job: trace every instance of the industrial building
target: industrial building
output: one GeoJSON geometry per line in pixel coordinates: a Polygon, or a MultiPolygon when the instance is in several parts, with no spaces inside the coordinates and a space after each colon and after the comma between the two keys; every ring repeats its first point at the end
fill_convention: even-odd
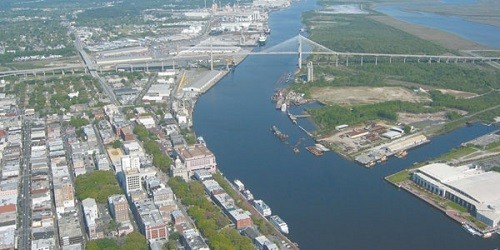
{"type": "Polygon", "coordinates": [[[479,220],[491,227],[498,227],[500,220],[500,173],[492,171],[486,172],[473,165],[466,165],[455,167],[441,163],[434,163],[419,168],[412,176],[412,180],[418,185],[437,195],[450,200],[468,209],[479,220]]]}

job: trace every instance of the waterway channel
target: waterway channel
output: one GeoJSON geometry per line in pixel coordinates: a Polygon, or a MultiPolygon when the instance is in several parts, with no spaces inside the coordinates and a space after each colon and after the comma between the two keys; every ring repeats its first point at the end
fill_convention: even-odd
{"type": "MultiPolygon", "coordinates": [[[[194,127],[197,135],[204,137],[209,147],[216,155],[219,169],[231,180],[238,178],[251,190],[256,198],[262,199],[272,208],[273,214],[279,214],[289,225],[291,239],[299,244],[301,249],[492,249],[500,247],[500,238],[497,234],[491,239],[486,240],[471,236],[458,224],[422,201],[384,181],[383,177],[407,167],[416,162],[425,161],[444,153],[463,142],[494,130],[492,126],[477,125],[458,129],[453,132],[433,138],[431,143],[411,151],[406,159],[391,158],[386,164],[378,165],[373,169],[367,169],[334,153],[328,153],[321,157],[315,157],[303,148],[314,143],[306,134],[290,121],[285,114],[276,110],[270,98],[276,88],[281,87],[276,82],[284,72],[293,71],[296,67],[297,57],[289,56],[250,56],[239,65],[234,72],[229,74],[198,100],[194,114],[194,127]],[[280,142],[270,131],[272,124],[290,136],[288,144],[280,142]],[[292,147],[300,140],[301,153],[293,154],[292,147]]],[[[272,13],[270,17],[272,32],[267,47],[297,35],[301,26],[301,13],[315,8],[315,1],[304,0],[296,3],[290,8],[272,13]]],[[[309,130],[315,126],[305,119],[298,122],[309,130]]],[[[295,108],[291,112],[299,114],[301,108],[295,108]]]]}
{"type": "Polygon", "coordinates": [[[380,12],[402,21],[427,27],[451,33],[468,40],[496,49],[500,49],[500,27],[492,25],[471,21],[459,16],[437,14],[435,13],[415,11],[408,11],[406,6],[419,5],[433,6],[434,5],[459,5],[472,4],[476,2],[475,0],[449,0],[436,3],[411,3],[384,5],[374,9],[380,12]]]}

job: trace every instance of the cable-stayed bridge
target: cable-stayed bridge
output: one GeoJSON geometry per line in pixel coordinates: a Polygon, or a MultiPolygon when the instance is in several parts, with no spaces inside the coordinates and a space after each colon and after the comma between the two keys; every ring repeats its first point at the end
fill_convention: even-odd
{"type": "MultiPolygon", "coordinates": [[[[500,62],[500,57],[472,56],[446,55],[408,54],[345,52],[334,51],[299,34],[298,35],[280,43],[269,47],[259,47],[250,52],[238,52],[227,50],[221,50],[215,47],[209,46],[197,46],[190,48],[185,48],[185,50],[178,54],[161,57],[139,59],[135,58],[130,60],[122,59],[116,61],[102,62],[96,62],[95,67],[99,70],[116,70],[119,68],[147,70],[154,67],[164,69],[165,66],[171,64],[176,61],[185,61],[195,59],[204,59],[208,60],[211,69],[214,69],[214,62],[217,59],[224,59],[241,56],[265,56],[288,55],[297,55],[297,67],[301,68],[305,58],[310,55],[321,56],[327,58],[330,62],[336,66],[348,66],[353,64],[362,65],[365,63],[371,63],[376,65],[380,63],[400,63],[415,62],[438,63],[465,63],[488,62],[500,62]]],[[[64,72],[71,73],[77,71],[82,71],[89,72],[84,64],[75,64],[59,67],[19,70],[15,70],[0,72],[0,77],[15,75],[33,75],[60,72],[64,75],[64,72]]]]}

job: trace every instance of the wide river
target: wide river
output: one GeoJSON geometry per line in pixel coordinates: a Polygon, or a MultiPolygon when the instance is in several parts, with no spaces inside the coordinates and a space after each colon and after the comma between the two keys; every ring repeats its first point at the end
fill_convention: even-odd
{"type": "MultiPolygon", "coordinates": [[[[373,169],[367,169],[333,153],[328,153],[321,157],[315,157],[303,148],[313,143],[297,126],[292,124],[285,114],[276,110],[270,98],[276,88],[281,87],[276,82],[284,72],[295,70],[297,57],[293,56],[250,56],[239,65],[233,73],[229,74],[198,100],[194,114],[194,127],[197,135],[204,137],[209,147],[216,155],[219,168],[230,180],[238,178],[251,190],[257,199],[262,199],[272,208],[273,214],[278,214],[289,224],[290,238],[298,243],[301,249],[492,249],[500,247],[500,238],[497,234],[491,239],[486,240],[471,236],[458,224],[424,202],[384,181],[383,177],[410,166],[415,162],[425,161],[446,152],[461,143],[494,130],[496,128],[479,125],[462,128],[450,133],[433,138],[431,143],[411,151],[406,159],[391,158],[386,164],[378,165],[373,169]],[[284,132],[290,135],[289,144],[281,143],[270,131],[271,125],[276,125],[284,132]],[[300,154],[294,154],[291,149],[300,140],[300,154]]],[[[269,20],[272,31],[267,47],[296,36],[301,26],[301,13],[315,8],[315,2],[303,0],[284,10],[272,13],[269,20]]],[[[306,120],[301,120],[300,124],[309,129],[314,127],[306,120]]],[[[297,108],[291,112],[300,113],[297,108]]]]}

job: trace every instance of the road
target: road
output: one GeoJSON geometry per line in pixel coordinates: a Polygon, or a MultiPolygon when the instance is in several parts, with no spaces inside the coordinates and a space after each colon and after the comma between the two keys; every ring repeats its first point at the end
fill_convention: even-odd
{"type": "Polygon", "coordinates": [[[78,51],[85,65],[93,77],[98,80],[104,92],[111,102],[112,103],[118,106],[120,105],[115,95],[113,90],[106,82],[103,78],[99,76],[97,72],[97,68],[92,59],[83,48],[83,44],[78,36],[76,36],[75,41],[75,47],[78,51]]]}
{"type": "Polygon", "coordinates": [[[31,140],[31,124],[29,120],[24,120],[22,134],[23,132],[23,148],[21,160],[22,172],[23,172],[20,186],[21,192],[21,197],[19,203],[19,217],[21,220],[21,227],[19,233],[20,234],[19,241],[19,249],[30,249],[31,233],[30,229],[31,215],[30,206],[31,208],[30,185],[30,170],[31,140]]]}

